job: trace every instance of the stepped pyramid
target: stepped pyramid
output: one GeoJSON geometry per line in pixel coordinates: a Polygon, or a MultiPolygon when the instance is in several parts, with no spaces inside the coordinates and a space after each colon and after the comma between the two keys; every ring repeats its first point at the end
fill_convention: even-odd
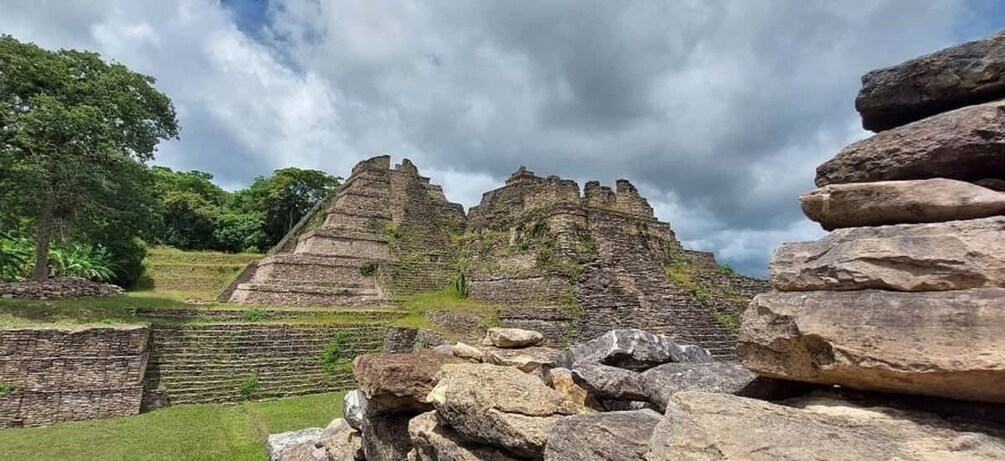
{"type": "Polygon", "coordinates": [[[436,290],[446,284],[455,271],[449,261],[449,233],[464,230],[465,218],[462,206],[447,201],[440,186],[431,184],[429,178],[420,176],[416,167],[407,158],[391,169],[389,155],[370,158],[358,163],[335,197],[326,201],[323,222],[320,213],[306,217],[270,255],[258,262],[256,267],[237,280],[228,300],[232,302],[285,305],[323,305],[348,306],[381,304],[388,301],[391,294],[436,290]]]}

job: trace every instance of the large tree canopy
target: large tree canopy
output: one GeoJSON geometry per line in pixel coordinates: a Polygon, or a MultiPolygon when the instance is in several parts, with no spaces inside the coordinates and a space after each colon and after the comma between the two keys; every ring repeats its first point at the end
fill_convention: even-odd
{"type": "Polygon", "coordinates": [[[168,97],[153,87],[154,78],[131,71],[122,64],[105,62],[97,53],[69,50],[49,51],[7,36],[0,36],[0,165],[0,185],[7,189],[4,196],[22,215],[34,219],[37,245],[35,279],[45,279],[48,269],[47,258],[50,241],[86,226],[95,232],[105,233],[112,229],[120,233],[120,239],[129,239],[128,231],[111,223],[126,225],[137,222],[129,218],[151,213],[139,199],[143,194],[141,185],[149,179],[150,171],[141,164],[152,159],[160,140],[178,137],[178,126],[175,111],[168,97]]]}

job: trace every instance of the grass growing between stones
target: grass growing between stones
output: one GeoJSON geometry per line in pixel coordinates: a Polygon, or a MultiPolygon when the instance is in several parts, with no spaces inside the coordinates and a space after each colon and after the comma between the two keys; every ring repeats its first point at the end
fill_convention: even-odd
{"type": "Polygon", "coordinates": [[[46,427],[0,430],[0,458],[15,460],[84,460],[268,460],[265,443],[268,434],[314,427],[324,427],[333,419],[342,416],[342,400],[344,393],[330,393],[257,402],[247,402],[236,405],[205,404],[171,407],[140,415],[110,419],[60,423],[46,427]]]}
{"type": "Polygon", "coordinates": [[[250,262],[261,258],[265,255],[253,253],[240,253],[234,254],[205,251],[185,251],[163,247],[151,248],[144,260],[145,275],[139,284],[139,288],[175,298],[183,299],[213,300],[243,269],[250,262]]]}

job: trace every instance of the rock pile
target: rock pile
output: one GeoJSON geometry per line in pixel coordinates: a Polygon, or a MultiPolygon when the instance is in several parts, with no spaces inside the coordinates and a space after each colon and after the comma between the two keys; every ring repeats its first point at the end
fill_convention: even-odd
{"type": "Polygon", "coordinates": [[[738,351],[744,364],[760,375],[867,390],[919,394],[1005,404],[1005,256],[1005,193],[979,185],[999,183],[1005,176],[1005,99],[1005,71],[1005,30],[990,39],[966,44],[867,74],[858,101],[865,125],[881,126],[885,131],[849,146],[817,169],[817,188],[801,197],[805,214],[833,232],[818,241],[787,243],[776,250],[771,265],[773,291],[757,297],[744,316],[738,351]]]}
{"type": "Polygon", "coordinates": [[[50,279],[44,282],[33,282],[35,281],[4,283],[0,284],[0,298],[9,299],[35,299],[39,300],[73,298],[90,298],[110,296],[121,294],[124,290],[116,285],[97,282],[77,277],[60,277],[50,279]]]}

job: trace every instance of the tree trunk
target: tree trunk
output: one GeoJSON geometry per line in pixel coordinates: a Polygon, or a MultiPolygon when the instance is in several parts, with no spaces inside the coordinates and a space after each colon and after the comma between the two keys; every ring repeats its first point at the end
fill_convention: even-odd
{"type": "Polygon", "coordinates": [[[49,192],[44,200],[40,212],[36,237],[36,249],[34,275],[34,280],[38,282],[45,282],[48,278],[48,261],[49,245],[51,237],[54,218],[53,213],[54,202],[53,194],[49,192]]]}

